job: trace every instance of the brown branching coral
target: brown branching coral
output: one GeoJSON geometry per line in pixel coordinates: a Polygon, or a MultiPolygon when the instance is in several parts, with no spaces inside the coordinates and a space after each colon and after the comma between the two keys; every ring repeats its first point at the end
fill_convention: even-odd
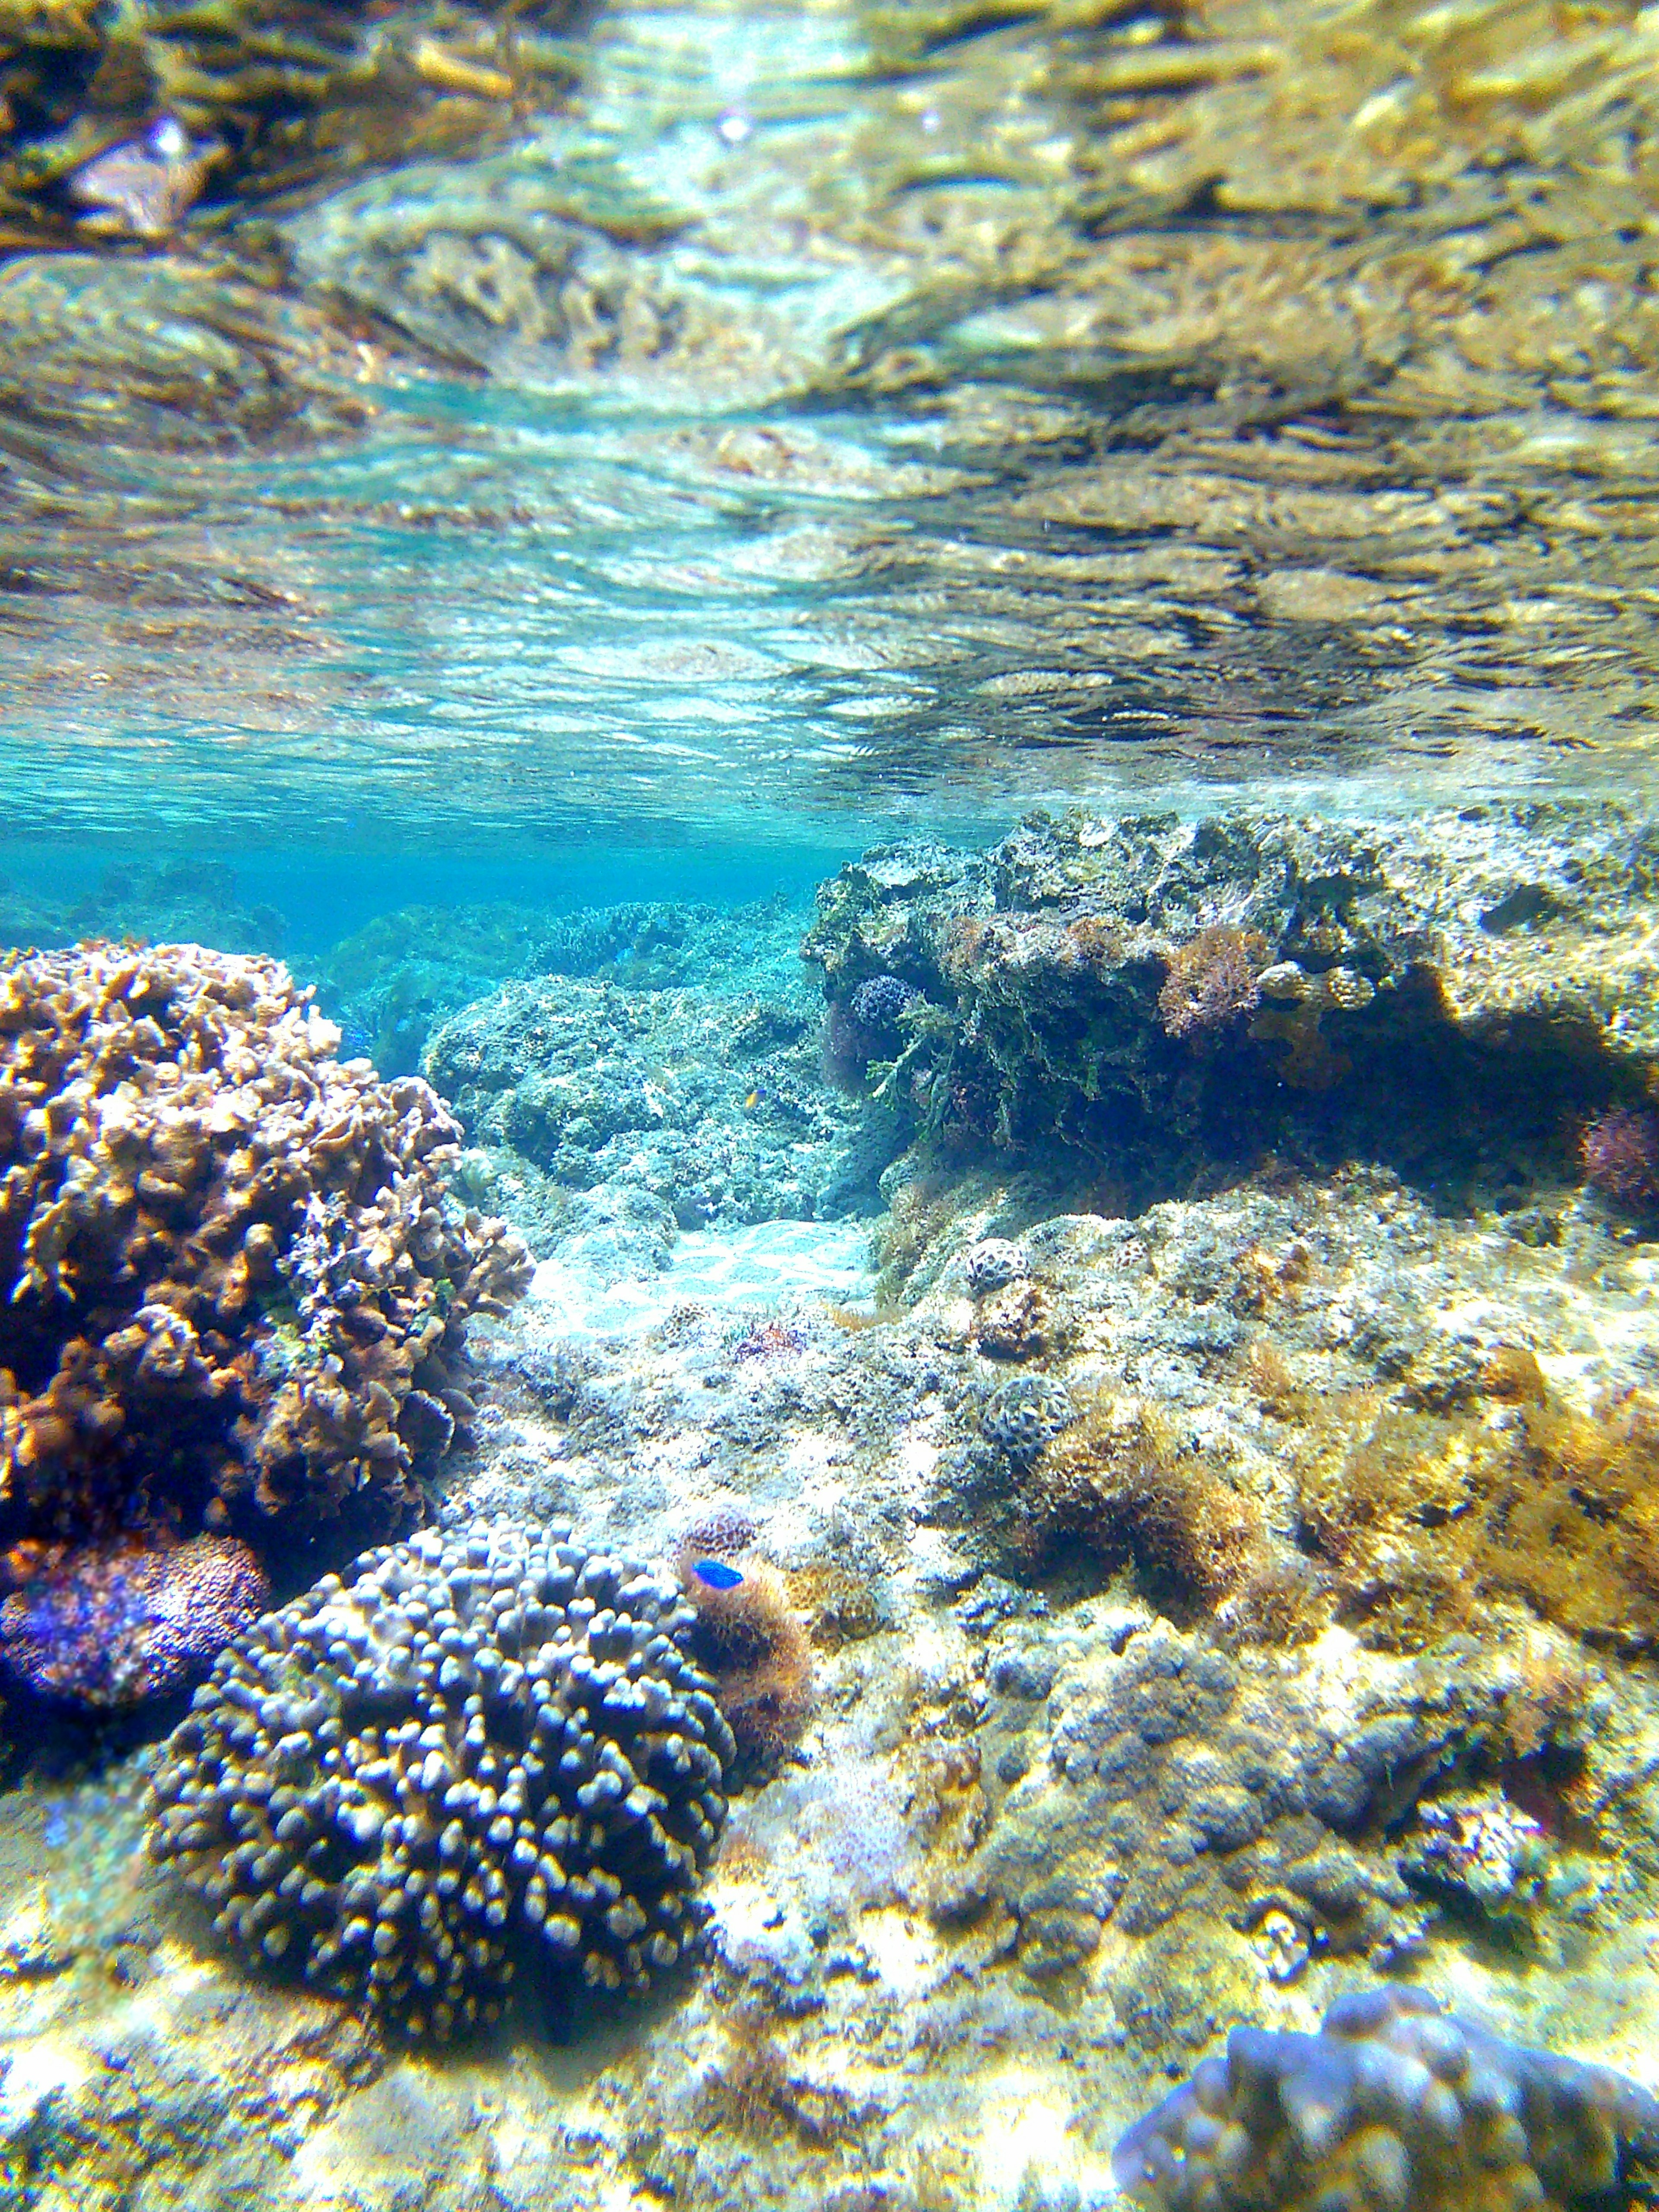
{"type": "Polygon", "coordinates": [[[1169,1595],[1212,1608],[1240,1586],[1260,1557],[1263,1534],[1255,1508],[1207,1464],[1182,1454],[1155,1415],[1138,1401],[1103,1395],[1043,1449],[1022,1488],[1021,1547],[1036,1557],[1048,1555],[1066,1539],[1080,1540],[1107,1565],[1131,1562],[1169,1595]]]}
{"type": "Polygon", "coordinates": [[[137,948],[98,943],[0,963],[0,1532],[85,1541],[125,1528],[239,1529],[254,1540],[340,1516],[352,1538],[408,1520],[418,1507],[417,1471],[441,1455],[472,1409],[461,1386],[468,1316],[501,1312],[527,1285],[529,1257],[501,1224],[451,1208],[443,1182],[460,1132],[423,1081],[379,1082],[368,1061],[337,1061],[337,1035],[277,963],[183,945],[137,948]]]}
{"type": "Polygon", "coordinates": [[[1305,1533],[1336,1582],[1340,1614],[1368,1642],[1395,1650],[1419,1650],[1503,1600],[1517,1601],[1571,1633],[1628,1648],[1659,1644],[1659,1407],[1638,1396],[1583,1414],[1551,1401],[1512,1361],[1491,1375],[1487,1387],[1504,1406],[1499,1416],[1431,1414],[1357,1399],[1339,1410],[1337,1431],[1317,1445],[1301,1477],[1300,1507],[1305,1533]]]}

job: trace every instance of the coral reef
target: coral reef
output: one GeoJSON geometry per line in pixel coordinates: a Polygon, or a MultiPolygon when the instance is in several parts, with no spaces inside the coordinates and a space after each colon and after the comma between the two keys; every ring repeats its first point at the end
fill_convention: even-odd
{"type": "Polygon", "coordinates": [[[631,902],[567,912],[517,903],[439,908],[410,906],[377,916],[335,944],[307,973],[325,1012],[339,1023],[348,1048],[370,1056],[383,1075],[416,1071],[433,1033],[447,1018],[514,981],[557,976],[604,981],[633,993],[750,980],[756,945],[777,930],[781,913],[774,903],[726,908],[666,902],[631,902]]]}
{"type": "Polygon", "coordinates": [[[523,1956],[607,1990],[638,1990],[696,1948],[701,1917],[696,1891],[726,1814],[721,1784],[734,1748],[706,1679],[687,1656],[688,1609],[637,1565],[586,1553],[563,1528],[534,1533],[501,1523],[418,1538],[365,1555],[347,1583],[335,1577],[260,1622],[227,1650],[167,1747],[151,1788],[150,1849],[214,1906],[216,1927],[255,1960],[285,1962],[318,1986],[365,2005],[396,2032],[440,2039],[495,2017],[523,1956]]]}
{"type": "Polygon", "coordinates": [[[1424,1795],[1479,1768],[1527,1754],[1571,1743],[1581,1724],[1567,1698],[1541,1716],[1536,1737],[1523,1717],[1521,1662],[1497,1649],[1377,1668],[1356,1705],[1352,1680],[1284,1670],[1276,1655],[1233,1654],[1132,1613],[1116,1617],[1115,1651],[1097,1634],[1057,1666],[1027,1628],[991,1662],[990,1683],[999,1694],[980,1744],[993,1812],[984,1839],[954,1867],[941,1865],[932,1903],[937,1917],[982,1925],[992,1945],[1041,1982],[1084,1966],[1101,1945],[1174,1931],[1176,1942],[1221,1928],[1252,1936],[1271,1912],[1292,1923],[1305,1957],[1362,1951],[1385,1965],[1419,1941],[1423,1913],[1381,1840],[1424,1795]]]}
{"type": "MultiPolygon", "coordinates": [[[[942,1156],[1093,1163],[1119,1178],[1131,1206],[1276,1152],[1311,1162],[1359,1154],[1402,1160],[1464,1194],[1564,1179],[1571,1164],[1568,1129],[1632,1092],[1659,1046],[1652,1011],[1651,950],[1659,921],[1645,820],[1608,802],[1561,802],[1541,813],[1493,807],[1377,830],[1249,810],[1192,824],[1167,817],[1036,817],[983,855],[919,843],[876,849],[824,885],[802,951],[821,969],[832,1008],[854,977],[902,963],[932,1009],[907,1046],[905,1066],[927,1139],[942,1156]]],[[[1631,1127],[1616,1120],[1608,1134],[1628,1150],[1631,1127]]]]}
{"type": "Polygon", "coordinates": [[[1064,1382],[1039,1373],[1014,1376],[992,1391],[981,1407],[979,1419],[981,1433],[1020,1466],[1029,1465],[1051,1440],[1077,1417],[1071,1394],[1064,1382]]]}
{"type": "Polygon", "coordinates": [[[1429,1991],[1408,1988],[1354,1993],[1331,2005],[1317,2036],[1235,2028],[1224,2058],[1213,2058],[1124,2136],[1113,2155],[1118,2185],[1139,2203],[1164,2212],[1261,2205],[1396,2208],[1396,2212],[1444,2212],[1459,2206],[1518,2207],[1597,2202],[1632,2184],[1632,2163],[1649,2167],[1659,2148],[1659,2100],[1609,2069],[1507,2045],[1475,2023],[1449,2014],[1429,1991]]]}
{"type": "Polygon", "coordinates": [[[1495,1791],[1488,1790],[1418,1805],[1414,1829],[1399,1861],[1402,1878],[1423,1893],[1468,1908],[1493,1923],[1525,1919],[1529,1907],[1543,1903],[1552,1854],[1550,1838],[1540,1822],[1495,1791]]]}
{"type": "Polygon", "coordinates": [[[332,1521],[347,1532],[386,1530],[419,1509],[418,1480],[472,1412],[463,1386],[468,1317],[501,1314],[529,1279],[527,1255],[501,1224],[452,1207],[443,1185],[459,1132],[423,1082],[379,1083],[368,1062],[333,1059],[337,1034],[276,963],[183,945],[142,949],[93,943],[70,951],[7,958],[0,970],[0,1525],[9,1537],[92,1541],[131,1530],[238,1532],[262,1547],[332,1521]]]}
{"type": "Polygon", "coordinates": [[[1040,1357],[1048,1348],[1054,1317],[1054,1300],[1046,1285],[1021,1279],[993,1291],[978,1303],[974,1321],[974,1337],[978,1348],[988,1357],[1005,1361],[1022,1361],[1040,1357]]]}
{"type": "Polygon", "coordinates": [[[774,914],[737,960],[727,933],[690,933],[673,957],[691,966],[707,945],[715,979],[670,987],[550,975],[507,985],[440,1024],[426,1048],[424,1071],[460,1115],[469,1139],[566,1195],[567,1218],[551,1224],[546,1250],[586,1233],[573,1194],[615,1182],[635,1202],[653,1204],[671,1243],[677,1230],[826,1214],[876,1200],[875,1180],[903,1138],[826,1085],[819,1060],[817,1013],[799,973],[787,918],[774,914]]]}
{"type": "Polygon", "coordinates": [[[853,991],[847,1007],[852,1021],[873,1043],[896,1040],[900,1018],[921,996],[914,986],[894,975],[881,975],[867,978],[853,991]]]}
{"type": "Polygon", "coordinates": [[[0,1666],[39,1695],[99,1711],[125,1710],[176,1692],[204,1672],[223,1647],[252,1625],[268,1601],[269,1583],[253,1553],[236,1539],[203,1534],[182,1543],[158,1547],[118,1541],[77,1547],[18,1546],[5,1562],[9,1580],[18,1585],[0,1605],[0,1666]]]}
{"type": "Polygon", "coordinates": [[[243,895],[231,866],[198,855],[187,861],[131,862],[106,866],[90,885],[76,892],[0,878],[0,946],[66,947],[88,938],[139,938],[157,942],[195,942],[232,952],[281,953],[289,930],[285,917],[270,904],[249,902],[243,895]]]}
{"type": "Polygon", "coordinates": [[[973,1245],[966,1255],[966,1279],[969,1294],[977,1299],[1025,1278],[1031,1272],[1029,1255],[1017,1241],[999,1237],[982,1238],[973,1245]]]}

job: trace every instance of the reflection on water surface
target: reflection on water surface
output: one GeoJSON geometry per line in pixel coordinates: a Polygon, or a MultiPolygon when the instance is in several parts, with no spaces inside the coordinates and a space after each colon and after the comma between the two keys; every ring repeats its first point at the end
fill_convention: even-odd
{"type": "Polygon", "coordinates": [[[15,702],[4,800],[19,830],[107,834],[126,823],[136,777],[158,835],[521,842],[718,828],[738,789],[783,840],[902,823],[983,825],[1038,799],[1225,791],[1624,783],[1646,753],[1653,678],[1647,517],[1655,462],[1644,122],[1653,89],[1646,20],[1605,9],[1540,43],[1536,10],[1215,9],[1205,19],[1093,8],[999,22],[918,9],[614,9],[576,44],[578,90],[506,149],[340,179],[297,199],[204,207],[168,252],[21,256],[0,275],[0,382],[9,394],[5,621],[15,702]]]}

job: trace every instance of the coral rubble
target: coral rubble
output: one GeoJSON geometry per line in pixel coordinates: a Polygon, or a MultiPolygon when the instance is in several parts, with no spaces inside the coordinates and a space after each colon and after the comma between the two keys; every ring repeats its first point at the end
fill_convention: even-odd
{"type": "Polygon", "coordinates": [[[1360,1992],[1334,2002],[1317,2036],[1235,2028],[1224,2057],[1206,2060],[1191,2079],[1126,2133],[1113,2157],[1119,2185],[1139,2204],[1166,2212],[1249,2206],[1389,2207],[1392,2212],[1447,2212],[1458,2206],[1517,2207],[1600,2201],[1630,2181],[1632,2154],[1649,2163],[1659,2150],[1659,2099],[1608,2069],[1505,2044],[1474,2023],[1448,2013],[1429,1992],[1407,1988],[1360,1992]]]}
{"type": "Polygon", "coordinates": [[[366,2005],[402,2033],[441,2038],[496,2017],[524,1955],[603,1989],[638,1990],[696,1948],[701,1913],[695,1891],[726,1815],[721,1784],[733,1747],[707,1680],[686,1654],[687,1608],[637,1565],[587,1553],[559,1528],[541,1534],[497,1524],[423,1536],[365,1555],[348,1583],[336,1577],[261,1621],[227,1650],[167,1747],[152,1787],[150,1848],[214,1906],[216,1927],[254,1959],[297,1966],[312,1983],[366,2005]]]}
{"type": "Polygon", "coordinates": [[[235,1532],[259,1546],[333,1522],[348,1532],[384,1533],[419,1510],[418,1481],[472,1413],[463,1387],[468,1317],[501,1314],[529,1279],[526,1255],[501,1224],[454,1208],[444,1188],[459,1131],[423,1082],[380,1083],[368,1062],[335,1060],[337,1035],[276,963],[180,945],[143,949],[95,944],[0,963],[0,1523],[9,1537],[92,1543],[148,1528],[161,1535],[235,1532]]]}

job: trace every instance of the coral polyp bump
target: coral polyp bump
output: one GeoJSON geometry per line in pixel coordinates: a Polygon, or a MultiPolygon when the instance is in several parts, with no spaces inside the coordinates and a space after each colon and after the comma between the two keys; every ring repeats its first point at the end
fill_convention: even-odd
{"type": "Polygon", "coordinates": [[[636,1991],[696,1949],[703,1916],[696,1888],[725,1820],[724,1776],[734,1753],[731,1734],[686,1644],[692,1616],[672,1587],[635,1564],[585,1552],[562,1528],[538,1533],[499,1522],[382,1548],[262,1620],[227,1650],[166,1747],[150,1791],[150,1848],[213,1907],[216,1927],[255,1960],[297,1967],[312,1984],[360,2004],[398,2033],[439,2039],[498,2018],[521,1960],[600,1989],[636,1991]]]}

